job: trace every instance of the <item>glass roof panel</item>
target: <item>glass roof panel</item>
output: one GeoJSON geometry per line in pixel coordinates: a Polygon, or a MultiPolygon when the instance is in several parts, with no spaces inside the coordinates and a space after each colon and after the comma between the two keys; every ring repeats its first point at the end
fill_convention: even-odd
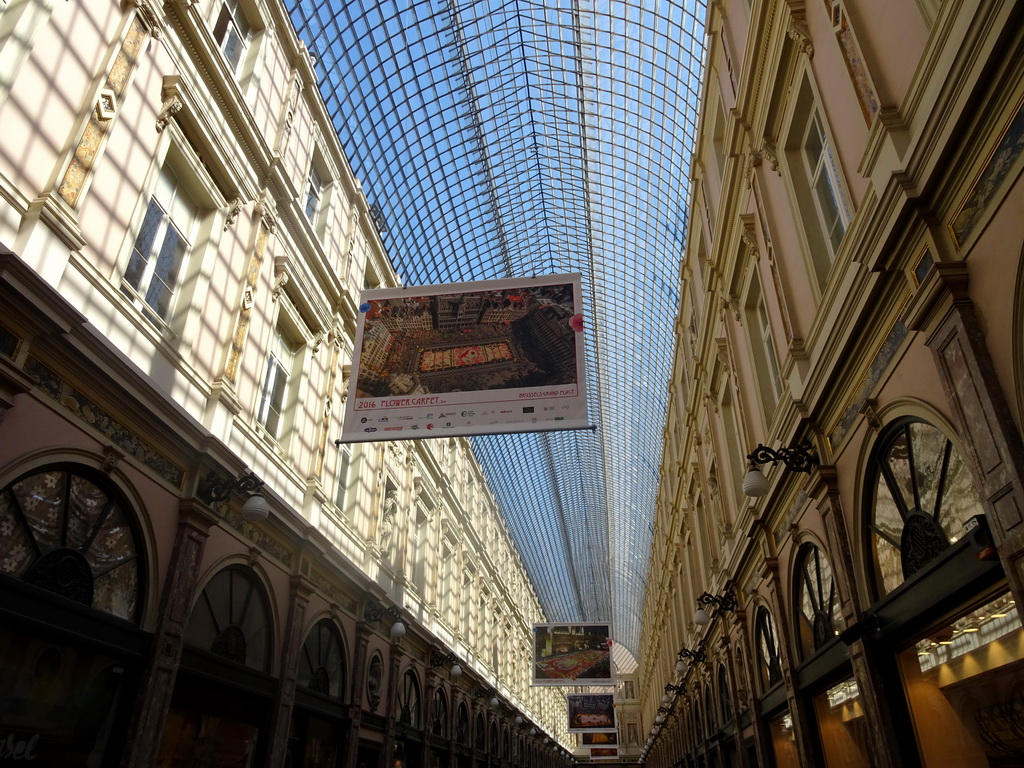
{"type": "Polygon", "coordinates": [[[578,271],[584,275],[587,360],[593,431],[475,437],[474,447],[550,621],[612,621],[615,639],[636,654],[646,585],[671,362],[679,267],[684,254],[690,154],[694,139],[706,12],[704,0],[668,2],[569,0],[405,0],[286,0],[298,32],[316,58],[321,91],[341,142],[369,200],[382,211],[382,241],[406,284],[427,284],[578,271]]]}

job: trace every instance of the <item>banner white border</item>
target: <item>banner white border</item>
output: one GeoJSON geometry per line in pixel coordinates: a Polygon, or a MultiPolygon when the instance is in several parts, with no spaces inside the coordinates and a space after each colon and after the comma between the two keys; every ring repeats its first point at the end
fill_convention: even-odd
{"type": "MultiPolygon", "coordinates": [[[[339,443],[562,430],[592,428],[588,419],[582,315],[582,275],[575,273],[438,285],[366,290],[361,295],[346,406],[339,443]],[[561,368],[565,380],[544,386],[435,392],[424,391],[420,370],[394,372],[376,367],[394,342],[405,343],[412,334],[423,331],[429,310],[439,316],[439,297],[454,297],[453,302],[461,302],[477,293],[484,302],[503,295],[534,303],[535,308],[558,318],[550,325],[559,329],[563,320],[571,331],[574,354],[574,371],[561,368]],[[549,304],[545,300],[545,288],[551,288],[549,304]],[[563,295],[571,291],[571,307],[563,295]],[[374,388],[379,394],[366,394],[374,388]]],[[[478,324],[492,329],[502,325],[512,326],[528,317],[509,310],[505,315],[513,319],[502,321],[500,308],[490,312],[494,320],[478,324]]],[[[495,342],[509,352],[527,354],[531,349],[513,342],[510,335],[508,344],[495,342]]],[[[447,351],[455,349],[449,339],[437,349],[447,351]]],[[[485,342],[465,348],[488,346],[485,342]]],[[[440,337],[443,331],[432,329],[440,337]]]]}

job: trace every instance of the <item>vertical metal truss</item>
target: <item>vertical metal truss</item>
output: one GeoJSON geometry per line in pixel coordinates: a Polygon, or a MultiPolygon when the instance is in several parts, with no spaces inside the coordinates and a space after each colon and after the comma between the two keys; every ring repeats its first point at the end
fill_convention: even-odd
{"type": "Polygon", "coordinates": [[[297,31],[316,57],[321,90],[341,142],[371,204],[379,207],[387,226],[381,238],[406,284],[425,284],[578,271],[584,275],[588,383],[594,431],[475,438],[474,448],[551,621],[612,621],[616,640],[636,654],[646,587],[677,309],[680,264],[684,256],[690,155],[694,140],[704,43],[705,1],[657,2],[405,0],[288,0],[297,31]]]}

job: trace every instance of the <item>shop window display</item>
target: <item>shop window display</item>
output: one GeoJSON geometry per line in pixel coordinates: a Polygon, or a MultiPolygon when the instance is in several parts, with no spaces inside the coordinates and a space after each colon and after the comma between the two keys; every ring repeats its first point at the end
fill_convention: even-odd
{"type": "Polygon", "coordinates": [[[1007,593],[981,607],[933,631],[899,654],[898,661],[924,768],[949,765],[953,755],[956,765],[986,766],[1005,768],[1024,765],[1024,636],[1017,607],[1007,593]]]}
{"type": "Polygon", "coordinates": [[[869,768],[873,763],[870,758],[872,753],[868,741],[868,734],[858,687],[854,679],[849,677],[813,698],[813,706],[817,720],[819,737],[826,766],[841,766],[845,768],[869,768]]]}

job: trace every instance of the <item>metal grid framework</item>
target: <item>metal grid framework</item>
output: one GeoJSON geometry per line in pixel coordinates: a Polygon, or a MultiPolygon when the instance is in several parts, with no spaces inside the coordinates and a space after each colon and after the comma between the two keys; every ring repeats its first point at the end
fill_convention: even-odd
{"type": "Polygon", "coordinates": [[[427,284],[578,271],[584,275],[587,362],[593,431],[475,437],[474,448],[550,621],[612,621],[615,640],[636,654],[647,580],[678,296],[679,267],[684,255],[690,154],[694,139],[704,41],[705,1],[655,2],[404,0],[288,0],[295,27],[316,58],[321,91],[350,163],[375,209],[384,245],[406,284],[427,284]]]}

